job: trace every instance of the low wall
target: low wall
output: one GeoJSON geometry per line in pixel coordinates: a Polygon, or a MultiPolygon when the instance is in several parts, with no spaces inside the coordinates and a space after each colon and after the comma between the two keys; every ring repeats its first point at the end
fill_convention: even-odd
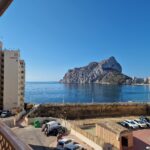
{"type": "Polygon", "coordinates": [[[73,129],[71,129],[71,133],[76,136],[81,140],[85,142],[85,143],[89,145],[95,150],[103,150],[103,148],[99,145],[98,145],[95,143],[90,139],[89,139],[84,135],[83,135],[79,132],[73,129]]]}
{"type": "Polygon", "coordinates": [[[16,115],[15,116],[15,120],[16,122],[20,120],[26,113],[25,109],[24,111],[21,112],[16,115]]]}
{"type": "Polygon", "coordinates": [[[83,141],[92,147],[96,150],[102,150],[103,148],[102,147],[104,143],[104,140],[103,142],[101,138],[100,140],[100,138],[93,135],[79,128],[78,126],[72,125],[71,128],[71,133],[75,135],[83,141]]]}
{"type": "Polygon", "coordinates": [[[24,111],[21,112],[17,114],[17,115],[6,118],[1,118],[0,120],[4,122],[8,127],[12,128],[16,126],[17,121],[18,121],[24,116],[26,112],[24,111]]]}
{"type": "Polygon", "coordinates": [[[61,119],[60,121],[63,126],[67,128],[67,129],[71,131],[71,135],[72,134],[76,136],[82,141],[83,141],[87,144],[91,146],[94,150],[102,150],[101,144],[102,146],[103,142],[100,138],[99,138],[81,129],[76,125],[75,125],[71,122],[61,119]]]}
{"type": "Polygon", "coordinates": [[[11,128],[15,126],[16,122],[15,124],[15,120],[14,117],[10,117],[8,118],[3,119],[0,121],[3,121],[7,126],[11,128]]]}
{"type": "MultiPolygon", "coordinates": [[[[97,137],[97,136],[87,132],[87,131],[82,130],[77,124],[75,124],[72,122],[65,120],[61,119],[61,124],[71,131],[71,135],[72,134],[76,136],[82,141],[83,141],[88,145],[89,145],[95,150],[103,150],[105,145],[105,142],[99,137],[97,137]]],[[[116,148],[112,148],[112,150],[117,150],[116,148]]]]}
{"type": "Polygon", "coordinates": [[[11,130],[9,127],[2,122],[0,122],[0,149],[3,150],[32,150],[31,147],[30,147],[26,144],[21,141],[11,130]]]}
{"type": "Polygon", "coordinates": [[[67,119],[71,120],[76,119],[96,118],[101,117],[113,117],[128,116],[135,115],[133,116],[145,115],[149,115],[150,113],[150,104],[148,104],[142,103],[144,104],[127,103],[119,104],[121,103],[117,103],[115,104],[84,104],[76,105],[70,104],[62,105],[60,104],[56,105],[50,104],[44,105],[40,105],[34,112],[29,115],[29,117],[33,118],[34,117],[51,117],[67,119]]]}

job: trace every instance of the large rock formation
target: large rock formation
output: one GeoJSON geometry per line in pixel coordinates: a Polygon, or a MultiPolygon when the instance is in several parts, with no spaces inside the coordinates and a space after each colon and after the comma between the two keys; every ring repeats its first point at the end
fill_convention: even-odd
{"type": "Polygon", "coordinates": [[[65,83],[92,83],[109,84],[131,84],[132,80],[131,78],[123,74],[122,73],[122,68],[120,64],[118,63],[114,57],[110,57],[109,59],[105,60],[102,61],[98,63],[99,62],[93,62],[88,65],[84,67],[79,68],[75,68],[68,71],[60,82],[65,83]]]}

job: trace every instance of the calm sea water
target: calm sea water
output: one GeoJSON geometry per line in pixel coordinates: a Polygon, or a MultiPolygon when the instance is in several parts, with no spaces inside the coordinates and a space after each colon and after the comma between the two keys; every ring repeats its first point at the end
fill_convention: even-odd
{"type": "Polygon", "coordinates": [[[43,103],[99,103],[120,102],[126,102],[130,101],[137,102],[150,102],[150,86],[148,85],[133,86],[125,85],[121,86],[113,85],[109,85],[89,84],[61,84],[57,82],[28,82],[26,83],[26,87],[25,98],[26,102],[38,103],[42,104],[43,103]]]}

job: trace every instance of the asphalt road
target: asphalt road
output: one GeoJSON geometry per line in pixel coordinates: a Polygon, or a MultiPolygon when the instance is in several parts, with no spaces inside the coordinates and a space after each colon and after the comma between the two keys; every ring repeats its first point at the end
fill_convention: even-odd
{"type": "Polygon", "coordinates": [[[50,146],[51,144],[55,142],[56,142],[56,137],[54,136],[48,136],[50,137],[45,136],[43,132],[41,132],[41,128],[35,128],[32,126],[26,126],[28,127],[20,128],[18,127],[12,128],[12,131],[19,137],[20,137],[21,140],[28,144],[35,150],[50,150],[55,149],[51,147],[50,149],[50,146]]]}
{"type": "MultiPolygon", "coordinates": [[[[50,137],[45,136],[43,132],[41,132],[41,128],[34,128],[33,126],[29,125],[30,126],[22,127],[18,127],[12,128],[12,131],[19,137],[20,137],[21,140],[27,144],[29,144],[29,146],[31,146],[33,150],[54,150],[56,148],[57,142],[57,138],[54,136],[48,136],[50,137]]],[[[80,140],[79,139],[79,138],[73,135],[69,135],[64,138],[71,139],[72,139],[79,143],[81,145],[88,150],[93,150],[90,146],[80,140]]]]}

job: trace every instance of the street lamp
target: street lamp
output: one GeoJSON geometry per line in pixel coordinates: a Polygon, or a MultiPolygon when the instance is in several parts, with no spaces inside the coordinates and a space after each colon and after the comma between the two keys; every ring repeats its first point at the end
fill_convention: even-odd
{"type": "Polygon", "coordinates": [[[14,0],[0,0],[0,16],[2,16],[2,15],[6,10],[12,2],[14,0]]]}

